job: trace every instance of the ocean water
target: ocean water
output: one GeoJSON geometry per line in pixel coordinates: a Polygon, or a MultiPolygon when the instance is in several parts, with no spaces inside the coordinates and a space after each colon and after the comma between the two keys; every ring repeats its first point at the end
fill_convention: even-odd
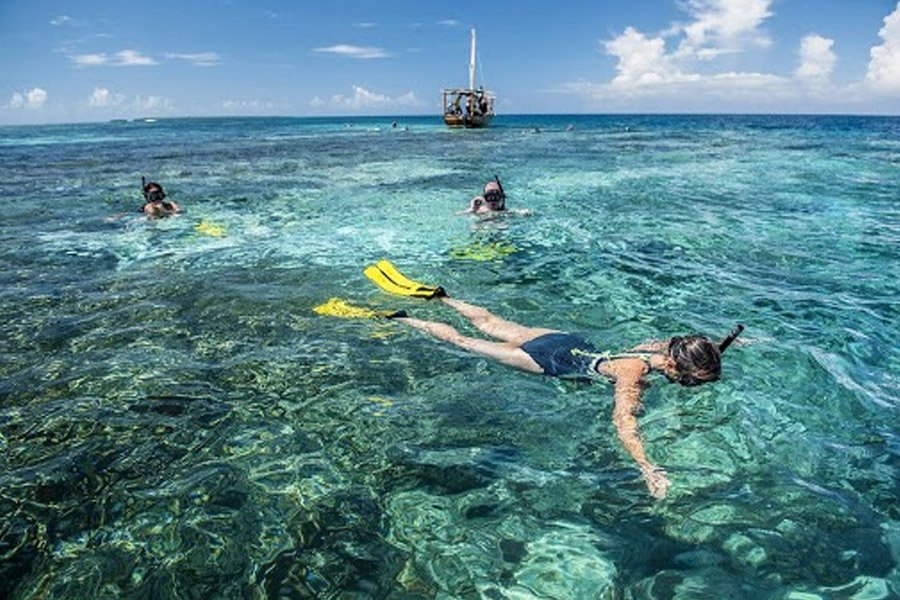
{"type": "Polygon", "coordinates": [[[740,116],[500,116],[487,131],[449,131],[435,118],[309,119],[205,119],[0,128],[0,335],[0,598],[506,599],[771,598],[798,600],[900,598],[900,118],[740,116]],[[398,309],[473,331],[459,316],[438,303],[385,295],[362,276],[364,266],[385,256],[410,275],[521,323],[581,332],[601,347],[616,350],[647,340],[695,331],[721,337],[740,321],[747,331],[726,354],[720,382],[684,389],[654,377],[645,392],[641,429],[649,458],[666,468],[674,485],[665,501],[653,501],[614,434],[611,387],[529,375],[465,353],[391,321],[332,319],[311,310],[333,296],[372,309],[398,309]],[[531,213],[484,220],[457,214],[495,173],[502,179],[511,206],[531,213]],[[147,222],[137,212],[141,174],[160,182],[185,211],[178,217],[147,222]]]}

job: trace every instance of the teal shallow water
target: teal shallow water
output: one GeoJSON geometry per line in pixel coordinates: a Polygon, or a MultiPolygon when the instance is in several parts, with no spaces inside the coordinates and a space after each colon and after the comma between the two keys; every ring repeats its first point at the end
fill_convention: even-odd
{"type": "Polygon", "coordinates": [[[900,119],[830,117],[501,117],[489,131],[448,132],[434,118],[389,120],[214,119],[0,129],[0,188],[6,203],[0,227],[0,577],[2,598],[711,598],[900,598],[899,429],[900,119]],[[418,316],[466,325],[439,305],[383,295],[362,276],[362,267],[385,256],[413,275],[520,322],[581,332],[609,349],[692,330],[721,336],[740,320],[748,330],[727,357],[721,382],[686,390],[657,381],[646,391],[642,429],[650,458],[667,468],[674,484],[668,500],[653,503],[615,437],[610,420],[612,389],[531,376],[468,355],[392,323],[330,319],[311,311],[333,295],[375,309],[403,308],[418,316]],[[502,178],[512,206],[533,214],[483,222],[455,215],[495,172],[502,178]],[[146,223],[135,215],[141,174],[157,179],[186,210],[179,218],[146,223]],[[221,238],[195,230],[205,222],[224,228],[221,238]]]}

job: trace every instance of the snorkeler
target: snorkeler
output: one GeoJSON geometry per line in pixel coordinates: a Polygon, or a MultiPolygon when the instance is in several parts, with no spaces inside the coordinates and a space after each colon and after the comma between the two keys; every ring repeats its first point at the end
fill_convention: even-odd
{"type": "Polygon", "coordinates": [[[615,403],[612,418],[622,445],[638,465],[650,492],[655,498],[664,498],[671,484],[665,470],[651,463],[646,454],[638,430],[637,414],[641,411],[641,395],[646,383],[644,377],[658,371],[670,381],[686,386],[694,386],[717,380],[721,372],[721,355],[742,331],[744,326],[738,325],[729,336],[717,343],[704,336],[695,335],[645,343],[620,353],[600,352],[588,342],[572,334],[552,329],[528,327],[500,318],[485,309],[448,296],[443,288],[423,284],[408,279],[387,261],[383,260],[365,269],[366,276],[389,293],[427,298],[436,298],[468,319],[478,330],[500,341],[465,336],[448,324],[409,317],[405,311],[376,315],[394,319],[420,330],[438,339],[528,372],[558,377],[605,380],[613,383],[615,403]]]}
{"type": "Polygon", "coordinates": [[[504,192],[498,176],[495,175],[495,178],[484,185],[482,195],[476,197],[471,200],[469,208],[463,213],[472,213],[476,214],[493,213],[506,211],[506,196],[504,192]]]}
{"type": "Polygon", "coordinates": [[[530,209],[509,209],[505,206],[507,197],[498,176],[496,174],[493,180],[487,182],[484,186],[482,194],[472,199],[467,209],[456,214],[460,215],[473,214],[483,217],[514,215],[522,215],[527,216],[532,214],[530,209]]]}
{"type": "Polygon", "coordinates": [[[152,217],[164,217],[174,215],[180,212],[180,207],[174,202],[165,200],[166,196],[161,185],[155,182],[147,182],[145,177],[142,177],[142,193],[145,199],[145,204],[138,210],[152,217]]]}

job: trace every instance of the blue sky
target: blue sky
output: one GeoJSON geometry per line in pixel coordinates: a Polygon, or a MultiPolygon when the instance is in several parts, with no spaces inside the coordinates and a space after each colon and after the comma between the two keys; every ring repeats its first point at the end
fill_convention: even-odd
{"type": "Polygon", "coordinates": [[[167,0],[124,2],[112,0],[0,0],[0,124],[96,121],[114,118],[239,115],[403,115],[439,113],[441,87],[467,83],[469,27],[478,29],[478,82],[498,94],[498,113],[573,113],[688,112],[900,114],[900,2],[896,0],[664,0],[536,2],[527,1],[327,0],[317,2],[262,0],[167,0]]]}

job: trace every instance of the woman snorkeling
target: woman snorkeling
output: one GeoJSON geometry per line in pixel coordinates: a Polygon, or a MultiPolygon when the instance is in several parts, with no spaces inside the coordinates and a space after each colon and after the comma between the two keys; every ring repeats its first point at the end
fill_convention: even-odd
{"type": "Polygon", "coordinates": [[[646,343],[621,353],[600,352],[588,342],[572,334],[552,329],[528,327],[500,318],[483,308],[448,296],[442,288],[424,285],[406,278],[386,260],[366,269],[365,274],[384,290],[397,294],[438,299],[464,316],[479,330],[495,340],[467,336],[445,323],[414,318],[402,312],[385,315],[463,349],[486,356],[498,362],[533,373],[559,377],[603,379],[613,382],[615,403],[612,419],[623,447],[637,463],[650,492],[655,498],[664,498],[671,484],[665,470],[653,464],[648,458],[639,435],[637,415],[641,408],[641,395],[646,384],[645,376],[658,371],[670,381],[686,386],[694,386],[717,380],[721,372],[721,355],[744,328],[740,324],[719,344],[701,335],[671,338],[665,341],[646,343]]]}
{"type": "Polygon", "coordinates": [[[498,176],[496,174],[493,180],[488,181],[483,188],[482,194],[471,199],[468,207],[457,215],[473,214],[484,217],[488,216],[509,215],[513,214],[522,215],[530,215],[531,211],[527,209],[511,210],[507,208],[506,203],[507,197],[498,176]]]}
{"type": "Polygon", "coordinates": [[[174,215],[180,212],[180,207],[174,202],[165,200],[166,196],[161,185],[155,182],[147,182],[145,177],[142,177],[142,193],[145,199],[145,204],[138,210],[150,217],[162,217],[174,215]]]}
{"type": "Polygon", "coordinates": [[[494,180],[488,181],[484,186],[482,194],[472,199],[468,208],[464,213],[482,214],[502,212],[506,210],[506,196],[498,177],[495,175],[494,180]]]}

